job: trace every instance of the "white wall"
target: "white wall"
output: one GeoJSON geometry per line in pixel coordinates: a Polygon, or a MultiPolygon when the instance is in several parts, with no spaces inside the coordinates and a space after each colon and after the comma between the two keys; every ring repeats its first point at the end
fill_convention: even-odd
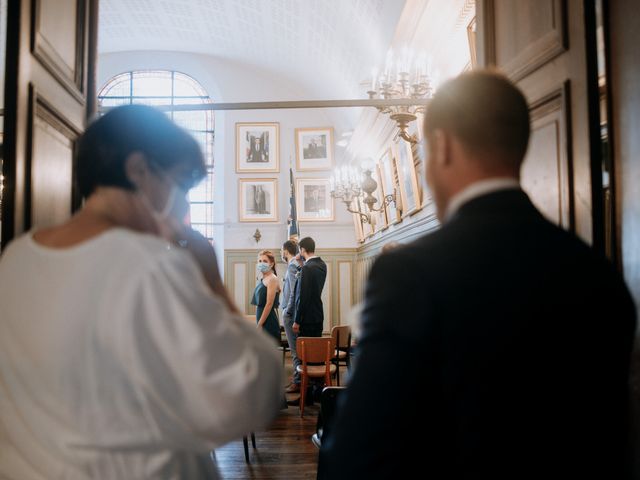
{"type": "MultiPolygon", "coordinates": [[[[231,111],[215,113],[215,184],[214,211],[215,221],[214,240],[222,268],[223,250],[228,249],[279,247],[286,239],[286,223],[289,201],[289,164],[293,165],[295,178],[307,177],[311,178],[328,177],[330,172],[313,172],[297,174],[295,170],[295,128],[332,126],[336,128],[334,140],[338,138],[343,129],[354,128],[345,109],[334,110],[324,109],[280,109],[276,110],[231,111]],[[280,172],[276,174],[235,174],[235,122],[280,122],[280,172]],[[278,222],[268,223],[239,223],[238,218],[238,178],[274,178],[278,178],[278,222]],[[258,227],[263,237],[258,245],[252,237],[258,227]]],[[[180,71],[195,78],[216,102],[267,101],[306,99],[304,89],[287,79],[240,64],[235,64],[205,55],[173,52],[124,52],[100,55],[98,65],[98,84],[100,88],[113,76],[126,71],[141,69],[163,69],[180,71]]],[[[302,236],[313,236],[319,248],[352,248],[357,247],[352,218],[341,203],[335,203],[335,222],[301,223],[300,228],[302,236]]]]}

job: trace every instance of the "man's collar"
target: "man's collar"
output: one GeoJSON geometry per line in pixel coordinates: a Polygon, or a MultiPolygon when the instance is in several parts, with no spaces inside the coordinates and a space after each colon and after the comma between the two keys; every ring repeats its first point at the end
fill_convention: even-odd
{"type": "Polygon", "coordinates": [[[305,263],[313,259],[317,258],[319,257],[315,255],[313,256],[312,256],[306,259],[305,263]]]}
{"type": "Polygon", "coordinates": [[[448,221],[452,218],[462,205],[470,201],[475,198],[494,192],[503,190],[520,189],[520,185],[517,179],[510,177],[497,177],[475,182],[471,184],[455,195],[451,198],[444,215],[444,222],[448,221]]]}

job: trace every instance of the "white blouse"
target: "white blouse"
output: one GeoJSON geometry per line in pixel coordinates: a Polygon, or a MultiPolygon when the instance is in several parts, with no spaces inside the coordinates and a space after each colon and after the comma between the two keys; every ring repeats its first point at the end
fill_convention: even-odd
{"type": "Polygon", "coordinates": [[[35,244],[30,233],[12,242],[0,258],[0,479],[181,479],[218,478],[208,452],[232,439],[266,426],[274,417],[281,402],[282,371],[273,341],[243,318],[230,314],[221,300],[211,293],[189,252],[170,247],[159,238],[116,228],[72,248],[54,249],[35,244]]]}

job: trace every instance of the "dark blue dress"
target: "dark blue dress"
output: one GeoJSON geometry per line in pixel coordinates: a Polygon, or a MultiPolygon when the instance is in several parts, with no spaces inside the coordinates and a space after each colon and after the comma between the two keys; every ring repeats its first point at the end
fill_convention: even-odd
{"type": "MultiPolygon", "coordinates": [[[[264,330],[272,336],[279,344],[281,339],[280,327],[276,311],[279,305],[279,293],[277,291],[272,308],[268,315],[263,327],[264,330]]],[[[260,279],[256,286],[251,303],[253,305],[257,305],[256,318],[256,322],[258,322],[262,315],[265,306],[267,302],[267,288],[260,279]]]]}

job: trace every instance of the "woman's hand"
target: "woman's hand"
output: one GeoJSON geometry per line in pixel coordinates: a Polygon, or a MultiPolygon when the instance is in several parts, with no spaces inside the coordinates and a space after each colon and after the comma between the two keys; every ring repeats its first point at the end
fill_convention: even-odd
{"type": "Polygon", "coordinates": [[[208,240],[197,231],[183,224],[173,217],[170,217],[160,225],[161,235],[174,244],[182,247],[189,251],[199,266],[211,290],[222,298],[225,302],[230,310],[235,313],[241,313],[231,298],[227,290],[222,281],[218,266],[215,250],[208,240]]]}

